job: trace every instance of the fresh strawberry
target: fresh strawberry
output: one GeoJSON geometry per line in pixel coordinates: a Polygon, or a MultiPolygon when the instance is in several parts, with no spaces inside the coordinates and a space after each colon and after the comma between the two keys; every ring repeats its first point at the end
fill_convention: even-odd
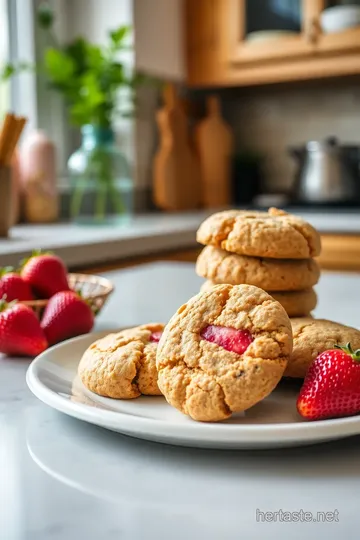
{"type": "Polygon", "coordinates": [[[48,253],[43,254],[36,254],[29,258],[23,265],[21,272],[21,276],[31,287],[34,292],[39,298],[46,299],[61,291],[69,290],[66,267],[61,259],[55,255],[48,253]]]}
{"type": "Polygon", "coordinates": [[[297,401],[297,408],[300,415],[309,420],[313,420],[354,415],[360,412],[360,348],[354,352],[349,342],[346,346],[339,346],[335,345],[335,349],[329,350],[322,353],[316,358],[309,368],[297,401]]]}
{"type": "Polygon", "coordinates": [[[44,312],[41,324],[50,345],[54,344],[69,338],[90,332],[94,323],[94,316],[92,311],[88,304],[74,291],[64,291],[56,294],[49,300],[44,312]]]}
{"type": "Polygon", "coordinates": [[[6,301],[10,302],[15,299],[23,301],[29,301],[34,299],[31,289],[28,283],[18,274],[14,272],[12,268],[4,268],[0,270],[0,298],[6,297],[6,301]]]}
{"type": "Polygon", "coordinates": [[[0,302],[0,352],[10,355],[16,356],[36,356],[45,350],[48,346],[46,338],[39,321],[37,317],[31,308],[23,304],[15,302],[8,304],[2,299],[0,302]]]}

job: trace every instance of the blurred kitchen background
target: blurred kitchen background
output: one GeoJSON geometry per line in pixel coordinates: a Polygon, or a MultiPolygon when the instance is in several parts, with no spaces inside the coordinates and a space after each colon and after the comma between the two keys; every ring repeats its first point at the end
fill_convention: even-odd
{"type": "MultiPolygon", "coordinates": [[[[222,207],[263,208],[275,205],[305,216],[323,232],[324,266],[360,269],[360,61],[360,0],[49,0],[0,0],[0,119],[11,111],[27,121],[10,163],[2,162],[3,176],[0,188],[4,240],[0,240],[0,261],[3,265],[28,246],[68,249],[86,245],[103,245],[101,256],[104,261],[165,250],[195,247],[195,230],[204,216],[222,207]],[[122,242],[124,237],[132,239],[135,229],[143,249],[134,252],[122,242]],[[339,251],[345,254],[339,267],[339,251]]],[[[95,263],[94,249],[83,259],[73,253],[68,256],[70,266],[95,263]]],[[[0,145],[12,138],[10,122],[0,145]]]]}

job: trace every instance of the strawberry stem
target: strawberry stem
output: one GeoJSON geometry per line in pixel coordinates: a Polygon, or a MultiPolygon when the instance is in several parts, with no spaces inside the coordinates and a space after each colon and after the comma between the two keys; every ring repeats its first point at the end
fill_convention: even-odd
{"type": "Polygon", "coordinates": [[[354,351],[349,341],[346,345],[338,345],[336,344],[334,348],[336,349],[340,349],[341,350],[350,356],[355,361],[356,361],[360,362],[360,349],[358,349],[354,351]]]}
{"type": "Polygon", "coordinates": [[[24,267],[27,263],[30,260],[34,257],[37,257],[41,255],[51,255],[54,253],[51,251],[44,251],[41,249],[36,249],[38,250],[33,250],[32,254],[28,257],[23,258],[20,262],[20,270],[24,268],[24,267]]]}
{"type": "Polygon", "coordinates": [[[5,293],[2,298],[0,300],[0,312],[6,311],[5,310],[7,306],[6,298],[7,296],[5,293]]]}
{"type": "Polygon", "coordinates": [[[15,271],[14,267],[10,266],[8,266],[0,268],[0,277],[1,277],[7,274],[15,271]]]}
{"type": "Polygon", "coordinates": [[[2,298],[0,300],[0,313],[14,306],[17,302],[18,301],[14,300],[13,301],[8,303],[6,300],[7,296],[5,293],[2,298]]]}

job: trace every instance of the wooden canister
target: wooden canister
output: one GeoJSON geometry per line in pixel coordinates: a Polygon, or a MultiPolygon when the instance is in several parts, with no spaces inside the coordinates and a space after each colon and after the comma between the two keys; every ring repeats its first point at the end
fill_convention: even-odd
{"type": "Polygon", "coordinates": [[[0,237],[7,237],[10,228],[12,224],[11,222],[12,216],[12,187],[11,168],[7,166],[0,166],[0,237]]]}

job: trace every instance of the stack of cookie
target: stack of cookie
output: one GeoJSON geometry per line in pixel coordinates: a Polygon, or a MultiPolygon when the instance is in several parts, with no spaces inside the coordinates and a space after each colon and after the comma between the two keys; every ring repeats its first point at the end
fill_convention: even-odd
{"type": "Polygon", "coordinates": [[[313,286],[318,282],[320,271],[317,262],[312,258],[320,254],[321,247],[319,233],[308,223],[297,217],[277,209],[272,208],[267,212],[241,211],[232,210],[217,213],[204,220],[197,233],[197,241],[206,246],[198,257],[196,268],[197,274],[207,279],[201,290],[209,289],[218,284],[227,284],[236,285],[243,284],[254,285],[270,293],[272,297],[281,303],[290,317],[308,316],[317,305],[317,298],[313,286]]]}

